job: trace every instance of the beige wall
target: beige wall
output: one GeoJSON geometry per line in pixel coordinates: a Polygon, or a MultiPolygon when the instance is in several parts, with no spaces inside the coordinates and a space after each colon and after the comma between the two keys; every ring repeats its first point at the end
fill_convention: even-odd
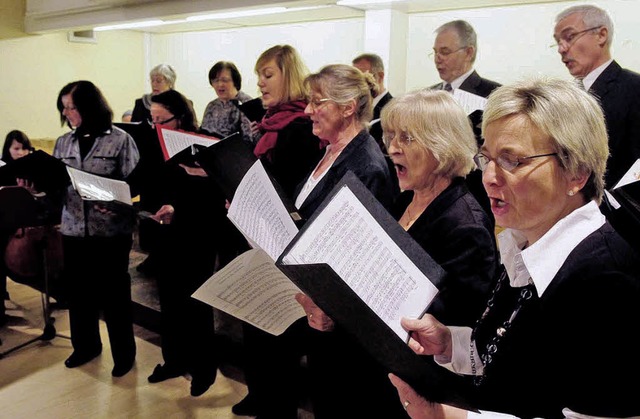
{"type": "Polygon", "coordinates": [[[142,72],[145,67],[144,35],[134,31],[97,32],[97,44],[68,42],[66,33],[58,33],[0,41],[0,93],[0,143],[4,142],[4,136],[12,129],[21,129],[31,138],[55,138],[69,129],[60,125],[59,116],[56,106],[57,95],[62,87],[70,81],[85,79],[94,82],[102,91],[114,112],[115,119],[119,120],[121,113],[133,107],[135,99],[148,90],[147,76],[142,72]]]}

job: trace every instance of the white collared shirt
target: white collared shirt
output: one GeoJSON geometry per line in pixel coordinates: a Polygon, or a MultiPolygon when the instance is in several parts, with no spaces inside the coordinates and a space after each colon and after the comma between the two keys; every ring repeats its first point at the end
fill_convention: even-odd
{"type": "Polygon", "coordinates": [[[589,91],[593,84],[602,73],[613,61],[612,58],[605,63],[595,69],[582,79],[585,91],[589,91]]]}
{"type": "MultiPolygon", "coordinates": [[[[454,80],[450,83],[453,90],[454,89],[459,89],[460,87],[469,76],[473,73],[474,69],[475,68],[471,68],[470,70],[454,80]]],[[[447,83],[443,81],[443,85],[447,83]]]]}
{"type": "Polygon", "coordinates": [[[388,92],[388,91],[386,88],[385,90],[375,97],[372,102],[372,108],[375,108],[380,101],[388,92]]]}

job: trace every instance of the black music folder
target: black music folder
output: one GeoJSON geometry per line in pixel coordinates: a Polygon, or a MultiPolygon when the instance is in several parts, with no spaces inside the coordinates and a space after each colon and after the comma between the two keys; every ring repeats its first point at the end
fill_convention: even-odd
{"type": "Polygon", "coordinates": [[[17,178],[29,180],[33,183],[36,190],[42,192],[50,192],[62,190],[70,184],[69,176],[66,170],[66,165],[60,160],[50,155],[41,149],[36,151],[16,160],[9,162],[0,168],[0,184],[6,186],[15,185],[17,178]]]}
{"type": "MultiPolygon", "coordinates": [[[[385,209],[353,173],[348,172],[300,231],[278,259],[276,266],[284,273],[339,325],[355,337],[386,369],[402,378],[429,400],[445,403],[466,409],[473,410],[464,394],[465,382],[457,375],[415,354],[393,329],[353,290],[351,286],[326,263],[290,264],[286,262],[288,255],[309,229],[319,229],[313,224],[337,195],[346,187],[350,190],[389,237],[436,288],[444,280],[446,273],[413,239],[385,209]]],[[[425,301],[413,308],[422,314],[427,309],[429,302],[425,301]]],[[[369,257],[365,254],[375,249],[365,249],[363,257],[369,257]]],[[[384,286],[371,285],[377,291],[384,286]]],[[[348,211],[345,205],[339,211],[348,211]]],[[[382,299],[376,295],[373,300],[382,299]]]]}
{"type": "Polygon", "coordinates": [[[241,103],[237,101],[232,101],[251,122],[257,122],[261,121],[263,117],[266,113],[266,110],[263,105],[261,98],[257,98],[241,103]]]}

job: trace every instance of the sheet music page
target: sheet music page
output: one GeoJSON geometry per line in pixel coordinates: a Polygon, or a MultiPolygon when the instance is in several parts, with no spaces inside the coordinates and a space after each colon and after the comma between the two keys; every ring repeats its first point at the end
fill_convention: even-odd
{"type": "Polygon", "coordinates": [[[82,197],[84,199],[106,201],[119,201],[132,206],[131,195],[129,185],[123,181],[108,178],[82,171],[71,167],[66,167],[74,187],[82,197]]]}
{"type": "Polygon", "coordinates": [[[283,262],[289,265],[319,263],[327,263],[376,314],[405,342],[408,338],[408,334],[400,324],[400,317],[420,317],[437,293],[437,289],[388,235],[349,188],[344,186],[307,228],[294,245],[283,258],[283,262]]]}
{"type": "Polygon", "coordinates": [[[630,168],[620,180],[614,187],[614,190],[620,187],[636,182],[640,179],[640,159],[637,159],[630,168]]]}
{"type": "Polygon", "coordinates": [[[280,335],[295,321],[305,316],[305,312],[300,304],[294,298],[296,293],[301,292],[275,265],[273,260],[262,249],[252,249],[237,257],[205,282],[192,296],[201,301],[274,335],[280,335]]]}
{"type": "Polygon", "coordinates": [[[196,144],[208,147],[220,141],[220,139],[191,133],[164,128],[160,128],[161,134],[159,137],[161,140],[161,146],[165,154],[165,158],[168,159],[193,144],[196,144]]]}
{"type": "Polygon", "coordinates": [[[454,89],[453,96],[458,103],[464,110],[467,115],[469,115],[473,112],[477,110],[484,110],[487,100],[486,98],[468,92],[461,89],[454,89]]]}
{"type": "Polygon", "coordinates": [[[276,191],[261,162],[257,160],[247,172],[243,178],[235,193],[228,212],[228,217],[245,236],[253,247],[260,247],[275,261],[299,231],[276,191]]]}
{"type": "Polygon", "coordinates": [[[0,167],[4,166],[5,165],[7,164],[3,161],[1,159],[0,162],[0,167]]]}

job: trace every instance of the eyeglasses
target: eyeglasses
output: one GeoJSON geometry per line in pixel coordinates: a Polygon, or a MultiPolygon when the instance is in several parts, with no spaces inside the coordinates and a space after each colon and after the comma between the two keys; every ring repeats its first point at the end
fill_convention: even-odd
{"type": "Polygon", "coordinates": [[[463,46],[459,48],[454,50],[451,50],[447,48],[443,48],[438,51],[434,49],[433,51],[429,53],[429,58],[433,58],[438,56],[442,58],[446,58],[450,56],[452,54],[467,48],[467,46],[463,46]]]}
{"type": "Polygon", "coordinates": [[[148,119],[147,118],[147,122],[150,126],[159,125],[163,125],[168,123],[178,118],[177,114],[176,116],[175,114],[174,116],[170,118],[163,121],[155,121],[148,119]]]}
{"type": "Polygon", "coordinates": [[[232,82],[232,79],[230,78],[216,78],[211,81],[211,84],[222,83],[226,84],[232,82]]]}
{"type": "MultiPolygon", "coordinates": [[[[409,145],[414,139],[412,136],[405,132],[400,132],[398,139],[399,145],[409,145]]],[[[396,132],[384,132],[382,137],[384,145],[388,148],[391,143],[396,137],[396,132]]]]}
{"type": "Polygon", "coordinates": [[[312,109],[315,110],[316,110],[325,103],[333,100],[329,98],[321,98],[319,99],[309,99],[308,102],[312,109]]]}
{"type": "Polygon", "coordinates": [[[500,167],[508,172],[512,171],[526,160],[543,157],[552,156],[557,156],[558,152],[522,157],[520,157],[504,152],[494,159],[491,158],[481,152],[474,156],[474,160],[476,164],[481,171],[485,171],[489,163],[493,160],[500,167]]]}
{"type": "Polygon", "coordinates": [[[579,39],[585,34],[590,31],[601,28],[603,25],[599,25],[580,31],[569,33],[562,36],[556,40],[556,43],[550,45],[550,48],[558,48],[563,47],[568,50],[579,39]]]}

